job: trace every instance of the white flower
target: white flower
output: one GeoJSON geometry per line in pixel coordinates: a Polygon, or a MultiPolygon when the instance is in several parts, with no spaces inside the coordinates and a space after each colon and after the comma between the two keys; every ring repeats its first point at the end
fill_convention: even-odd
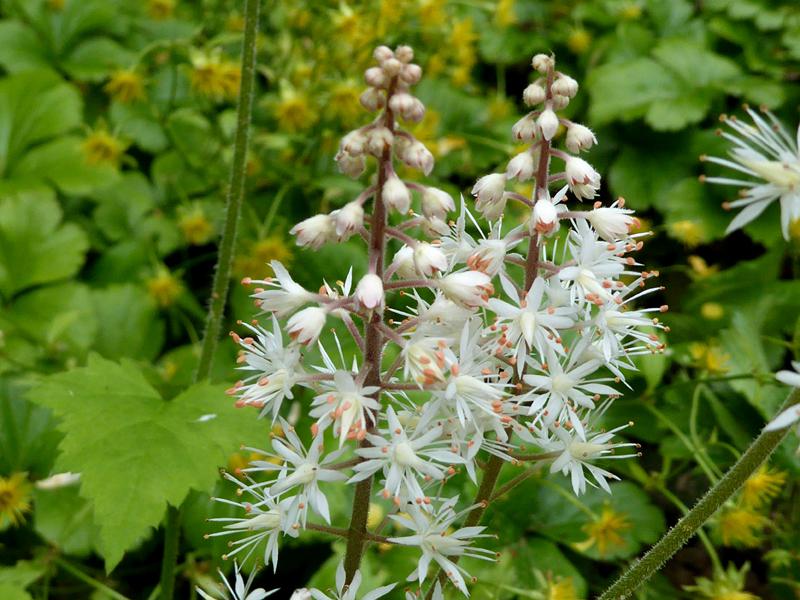
{"type": "Polygon", "coordinates": [[[600,176],[589,163],[579,157],[569,156],[565,159],[565,171],[566,179],[570,189],[577,198],[590,199],[595,197],[600,186],[600,176]]]}
{"type": "Polygon", "coordinates": [[[275,461],[255,460],[242,472],[249,473],[278,471],[278,478],[273,482],[266,482],[252,487],[264,487],[270,497],[277,498],[289,490],[299,487],[299,492],[285,508],[287,521],[305,526],[309,504],[313,511],[330,524],[330,517],[328,501],[319,487],[319,482],[341,481],[347,478],[343,473],[324,467],[340,458],[341,451],[334,452],[321,459],[324,448],[324,427],[318,427],[315,436],[307,450],[290,424],[281,418],[280,423],[286,440],[274,436],[271,446],[277,455],[253,448],[245,449],[276,459],[275,461]]]}
{"type": "Polygon", "coordinates": [[[340,171],[344,174],[354,179],[355,179],[361,176],[365,170],[366,166],[366,161],[362,155],[355,156],[343,151],[338,151],[335,157],[335,160],[340,171]]]}
{"type": "Polygon", "coordinates": [[[398,506],[403,499],[413,500],[418,503],[426,502],[426,497],[419,482],[420,478],[426,481],[433,479],[440,480],[444,478],[446,470],[441,466],[464,462],[460,456],[441,447],[449,445],[447,441],[442,439],[442,429],[440,425],[435,426],[419,427],[409,437],[393,409],[390,405],[386,410],[387,430],[381,430],[383,435],[367,433],[366,438],[372,445],[368,447],[358,448],[355,453],[366,460],[353,467],[355,473],[347,483],[359,482],[382,470],[384,479],[383,498],[392,498],[398,506]]]}
{"type": "Polygon", "coordinates": [[[487,220],[496,220],[502,213],[506,204],[505,194],[506,176],[503,174],[496,173],[481,177],[472,188],[471,193],[477,198],[476,207],[483,215],[487,220]]]}
{"type": "Polygon", "coordinates": [[[374,423],[376,413],[380,410],[381,406],[372,396],[380,389],[375,386],[362,386],[356,382],[351,372],[335,369],[333,381],[322,381],[323,393],[315,397],[310,415],[320,421],[329,416],[332,421],[338,425],[339,447],[343,446],[345,440],[349,438],[362,440],[370,421],[374,423]]]}
{"type": "Polygon", "coordinates": [[[237,485],[239,493],[247,492],[255,498],[255,502],[238,502],[222,498],[212,498],[212,500],[239,508],[244,511],[245,517],[225,517],[209,518],[210,522],[226,523],[220,531],[205,535],[211,537],[245,534],[245,537],[231,541],[228,545],[232,550],[222,557],[229,558],[247,549],[243,561],[247,560],[261,543],[266,541],[263,558],[265,566],[272,563],[273,569],[277,570],[278,554],[278,539],[281,534],[298,537],[299,533],[287,518],[286,508],[291,501],[291,498],[278,502],[247,483],[238,480],[225,472],[224,477],[237,485]]]}
{"type": "Polygon", "coordinates": [[[741,228],[758,217],[772,202],[779,199],[781,210],[781,228],[784,239],[789,239],[789,225],[800,218],[800,152],[797,138],[793,138],[769,111],[765,111],[767,121],[750,108],[746,110],[753,121],[753,126],[734,118],[726,118],[725,122],[735,133],[723,132],[723,136],[735,145],[730,152],[731,160],[705,156],[701,159],[730,168],[746,175],[752,179],[717,177],[704,178],[708,182],[741,187],[740,198],[728,203],[726,207],[743,209],[728,226],[728,232],[741,228]]]}
{"type": "Polygon", "coordinates": [[[399,277],[405,279],[409,279],[414,278],[417,274],[414,258],[414,249],[409,246],[403,245],[395,254],[389,269],[399,277]]]}
{"type": "Polygon", "coordinates": [[[276,277],[265,280],[252,280],[246,277],[242,283],[251,284],[249,283],[260,284],[272,289],[265,290],[257,288],[251,297],[256,298],[258,305],[266,312],[271,312],[280,317],[296,310],[306,303],[317,299],[316,295],[306,290],[300,285],[296,283],[286,269],[279,261],[274,260],[269,263],[276,277]]]}
{"type": "Polygon", "coordinates": [[[564,475],[570,476],[574,493],[579,496],[586,492],[587,483],[595,487],[595,483],[587,479],[585,471],[590,473],[597,485],[607,492],[612,493],[607,479],[619,480],[617,476],[591,463],[599,459],[617,459],[635,457],[638,453],[621,455],[613,453],[616,448],[639,447],[633,443],[610,443],[617,432],[629,426],[627,424],[612,430],[588,436],[585,440],[579,437],[574,429],[569,429],[563,426],[553,427],[535,442],[546,452],[559,452],[560,454],[551,465],[550,473],[561,471],[564,475]]]}
{"type": "MultiPolygon", "coordinates": [[[[773,431],[783,429],[800,420],[800,404],[796,404],[783,411],[772,420],[765,428],[766,431],[773,431]]],[[[779,371],[776,375],[776,379],[780,382],[791,387],[800,388],[800,361],[793,361],[792,364],[794,371],[785,370],[779,371]]]]}
{"type": "Polygon", "coordinates": [[[598,207],[586,213],[586,218],[595,229],[600,237],[609,242],[613,242],[626,237],[631,229],[636,223],[636,218],[631,216],[635,211],[622,208],[622,205],[618,199],[610,207],[598,207]]]}
{"type": "Polygon", "coordinates": [[[494,292],[494,288],[491,282],[491,278],[483,272],[471,270],[449,274],[437,282],[439,288],[450,300],[468,308],[473,308],[485,305],[489,298],[494,292]]]}
{"type": "Polygon", "coordinates": [[[297,224],[290,230],[290,234],[297,236],[296,245],[303,247],[307,246],[313,249],[318,249],[324,244],[336,238],[336,229],[334,221],[329,214],[319,214],[304,220],[297,224]]]}
{"type": "Polygon", "coordinates": [[[583,150],[587,150],[597,143],[594,133],[586,126],[576,123],[571,123],[568,128],[565,143],[566,147],[570,152],[577,153],[583,150]]]}
{"type": "Polygon", "coordinates": [[[335,230],[338,237],[341,240],[347,239],[357,231],[362,226],[364,217],[364,209],[358,201],[353,201],[348,203],[340,209],[331,213],[335,223],[335,230]]]}
{"type": "Polygon", "coordinates": [[[271,333],[260,326],[244,325],[252,331],[255,336],[242,338],[232,333],[233,338],[242,348],[237,362],[244,364],[237,369],[254,373],[239,382],[228,392],[239,394],[237,405],[248,405],[262,408],[262,415],[271,411],[274,420],[277,416],[284,398],[293,399],[292,389],[305,375],[300,363],[300,352],[295,346],[284,347],[281,330],[277,320],[273,315],[272,320],[273,326],[271,333]]]}
{"type": "Polygon", "coordinates": [[[394,142],[394,136],[388,128],[384,127],[375,127],[368,130],[366,137],[366,142],[365,146],[367,151],[372,155],[379,158],[382,157],[385,151],[391,148],[394,142]]]}
{"type": "Polygon", "coordinates": [[[235,561],[234,565],[235,582],[232,587],[220,570],[219,573],[220,577],[225,586],[224,590],[220,589],[220,595],[210,595],[199,587],[195,588],[198,594],[206,600],[262,600],[276,592],[277,588],[267,592],[262,587],[251,591],[250,588],[258,569],[253,569],[250,574],[246,583],[241,575],[239,565],[235,561]]]}
{"type": "Polygon", "coordinates": [[[446,217],[448,212],[455,210],[455,205],[452,196],[443,190],[433,187],[425,187],[422,197],[422,212],[428,219],[436,217],[443,219],[446,217]]]}
{"type": "Polygon", "coordinates": [[[395,175],[390,175],[384,184],[382,192],[382,199],[388,207],[402,214],[406,214],[410,210],[411,196],[410,192],[403,182],[395,175]]]}
{"type": "Polygon", "coordinates": [[[522,301],[517,300],[517,306],[496,298],[489,299],[488,307],[498,317],[491,329],[500,329],[501,335],[497,343],[502,347],[514,347],[518,370],[521,371],[525,363],[524,357],[530,350],[535,349],[542,355],[546,347],[555,346],[560,336],[558,330],[573,326],[575,310],[573,307],[551,307],[546,305],[545,292],[547,285],[542,277],[536,279],[522,301]]]}
{"type": "Polygon", "coordinates": [[[382,281],[380,277],[372,273],[368,273],[361,279],[356,287],[355,293],[358,304],[368,310],[378,309],[379,311],[383,309],[384,303],[384,291],[382,281]]]}
{"type": "Polygon", "coordinates": [[[402,92],[393,95],[389,102],[389,106],[397,115],[406,120],[416,123],[420,122],[424,118],[425,112],[425,108],[423,104],[420,100],[408,93],[402,92]]]}
{"type": "Polygon", "coordinates": [[[454,557],[468,557],[492,561],[496,559],[496,553],[486,549],[472,547],[472,543],[475,539],[489,536],[482,533],[486,527],[481,526],[465,527],[452,531],[455,522],[466,512],[475,507],[470,507],[465,511],[458,513],[452,510],[458,499],[458,496],[444,502],[433,516],[415,506],[408,506],[407,515],[391,515],[392,519],[401,525],[414,531],[414,535],[389,538],[390,542],[419,548],[422,553],[416,569],[409,575],[408,580],[417,580],[420,584],[425,581],[431,562],[435,561],[457,589],[467,596],[469,595],[462,573],[470,577],[461,564],[453,561],[454,557]]]}
{"type": "Polygon", "coordinates": [[[589,361],[578,363],[582,351],[580,342],[566,360],[566,364],[562,365],[559,357],[551,347],[545,348],[546,368],[542,367],[539,374],[528,374],[523,377],[524,382],[532,387],[531,396],[532,401],[528,415],[541,414],[545,423],[549,425],[557,420],[568,422],[576,431],[579,437],[585,440],[585,431],[576,411],[578,407],[589,409],[595,409],[595,399],[602,395],[617,395],[617,391],[604,383],[607,379],[587,379],[603,365],[600,361],[589,361]]]}
{"type": "Polygon", "coordinates": [[[435,160],[432,153],[426,148],[424,144],[414,138],[410,140],[405,137],[398,137],[398,143],[396,147],[397,154],[406,165],[421,171],[426,175],[430,174],[433,168],[435,160]]]}
{"type": "Polygon", "coordinates": [[[470,269],[483,272],[492,277],[498,274],[503,268],[506,255],[506,244],[503,240],[497,239],[490,238],[486,239],[482,239],[475,250],[467,259],[466,264],[470,269]]]}
{"type": "Polygon", "coordinates": [[[533,177],[535,166],[533,154],[527,150],[518,154],[508,162],[506,173],[506,178],[511,179],[517,178],[520,181],[525,181],[533,177]]]}
{"type": "Polygon", "coordinates": [[[418,335],[408,340],[402,351],[404,362],[404,377],[418,383],[421,387],[439,382],[444,382],[445,356],[444,350],[447,346],[444,340],[418,335]]]}
{"type": "MultiPolygon", "coordinates": [[[[343,561],[338,564],[335,577],[336,590],[332,590],[333,595],[329,596],[317,589],[313,588],[309,591],[315,600],[357,600],[357,594],[362,582],[362,576],[359,570],[355,572],[351,582],[346,584],[346,576],[343,561]]],[[[378,588],[363,595],[360,600],[377,600],[392,590],[396,584],[390,584],[378,588]]]]}
{"type": "Polygon", "coordinates": [[[361,128],[350,132],[343,137],[339,144],[340,151],[347,153],[353,156],[357,156],[362,154],[364,150],[364,146],[367,138],[361,128]]]}
{"type": "Polygon", "coordinates": [[[40,480],[36,481],[35,485],[37,489],[48,490],[58,489],[74,485],[80,481],[81,477],[81,473],[65,472],[61,472],[40,480]]]}
{"type": "Polygon", "coordinates": [[[535,139],[537,131],[537,123],[532,113],[530,113],[517,121],[512,128],[512,135],[515,140],[526,141],[532,141],[535,139]]]}
{"type": "Polygon", "coordinates": [[[314,343],[318,338],[325,323],[327,314],[325,310],[318,306],[312,306],[304,309],[294,314],[287,322],[287,331],[291,339],[303,345],[309,345],[314,343]]]}
{"type": "Polygon", "coordinates": [[[540,114],[537,120],[537,124],[545,140],[551,140],[555,135],[559,126],[559,120],[556,114],[552,109],[548,107],[540,114]]]}
{"type": "Polygon", "coordinates": [[[373,112],[383,107],[385,103],[385,97],[378,89],[370,87],[361,94],[359,100],[363,107],[369,111],[373,112]]]}
{"type": "Polygon", "coordinates": [[[413,262],[417,273],[424,277],[430,277],[440,272],[447,271],[448,267],[447,257],[442,250],[438,247],[426,242],[418,242],[413,250],[413,262]]]}
{"type": "Polygon", "coordinates": [[[537,71],[543,74],[547,74],[547,72],[553,69],[555,64],[555,60],[552,56],[542,53],[537,53],[532,59],[532,67],[537,71]]]}
{"type": "Polygon", "coordinates": [[[523,100],[526,105],[530,107],[540,103],[546,99],[546,94],[545,90],[537,81],[528,85],[523,92],[523,100]]]}

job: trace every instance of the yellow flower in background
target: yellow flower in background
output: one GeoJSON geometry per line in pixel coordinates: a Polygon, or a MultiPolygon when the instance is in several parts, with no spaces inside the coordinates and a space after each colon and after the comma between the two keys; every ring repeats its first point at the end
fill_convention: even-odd
{"type": "Polygon", "coordinates": [[[87,163],[94,165],[107,164],[117,167],[127,147],[123,141],[109,133],[103,126],[98,129],[91,131],[83,141],[81,147],[86,159],[87,163]]]}
{"type": "Polygon", "coordinates": [[[724,510],[717,519],[717,530],[724,546],[756,547],[761,544],[762,540],[761,534],[768,523],[768,519],[762,515],[748,508],[740,507],[724,510]]]}
{"type": "Polygon", "coordinates": [[[518,21],[514,10],[515,0],[499,0],[495,8],[494,22],[501,27],[507,27],[513,25],[518,21]]]}
{"type": "Polygon", "coordinates": [[[516,109],[511,101],[503,95],[496,95],[488,101],[488,111],[490,120],[497,120],[505,118],[514,113],[516,109]]]}
{"type": "Polygon", "coordinates": [[[237,97],[241,81],[241,71],[238,63],[223,58],[219,49],[209,52],[203,52],[195,50],[191,51],[191,61],[192,69],[190,75],[191,85],[195,91],[214,100],[233,99],[237,97]]]}
{"type": "Polygon", "coordinates": [[[148,0],[147,5],[147,12],[150,17],[155,20],[166,20],[173,16],[176,4],[175,0],[148,0]]]}
{"type": "Polygon", "coordinates": [[[244,254],[236,257],[234,263],[234,269],[238,276],[249,276],[255,278],[271,277],[273,274],[268,262],[276,260],[287,266],[291,263],[293,255],[291,248],[281,236],[270,236],[253,243],[245,250],[244,254]]]}
{"type": "Polygon", "coordinates": [[[365,114],[359,102],[361,88],[352,81],[346,81],[336,84],[331,88],[328,105],[328,109],[334,120],[341,121],[342,126],[349,127],[365,114]]]}
{"type": "Polygon", "coordinates": [[[710,267],[702,257],[695,255],[691,255],[686,259],[692,271],[692,276],[697,279],[700,279],[708,277],[717,273],[719,269],[716,265],[710,267]]]}
{"type": "Polygon", "coordinates": [[[669,232],[671,236],[681,242],[686,246],[690,248],[694,248],[702,243],[706,237],[706,233],[702,225],[692,220],[681,220],[672,223],[669,227],[669,232]]]}
{"type": "Polygon", "coordinates": [[[793,219],[789,225],[789,234],[790,240],[796,244],[800,242],[800,219],[793,219]]]}
{"type": "Polygon", "coordinates": [[[592,42],[592,36],[587,30],[582,27],[578,27],[571,30],[568,35],[566,43],[568,48],[575,54],[579,55],[584,53],[589,49],[592,42]]]}
{"type": "Polygon", "coordinates": [[[583,530],[588,536],[587,540],[574,545],[578,549],[584,551],[591,547],[596,546],[599,556],[605,556],[611,548],[624,546],[625,542],[621,533],[630,529],[632,525],[623,514],[615,512],[609,505],[603,507],[601,515],[591,522],[583,526],[583,530]]]}
{"type": "Polygon", "coordinates": [[[133,69],[119,69],[112,73],[108,82],[103,88],[109,95],[113,99],[123,103],[130,103],[144,98],[145,96],[143,77],[133,69]]]}
{"type": "Polygon", "coordinates": [[[370,503],[368,511],[367,526],[370,530],[374,530],[376,528],[382,523],[385,516],[385,512],[383,508],[380,504],[374,503],[370,503]]]}
{"type": "Polygon", "coordinates": [[[715,302],[707,302],[701,305],[700,312],[702,317],[707,320],[719,320],[724,316],[725,310],[723,306],[715,302]]]}
{"type": "Polygon", "coordinates": [[[307,95],[294,89],[284,87],[281,91],[280,98],[274,108],[274,114],[280,128],[293,133],[306,130],[312,127],[318,121],[318,114],[316,109],[311,103],[307,95]]]}
{"type": "Polygon", "coordinates": [[[478,36],[474,29],[473,22],[469,17],[455,22],[450,32],[448,41],[450,45],[455,51],[453,59],[454,67],[451,73],[451,80],[455,86],[466,86],[471,80],[471,76],[472,70],[477,62],[477,52],[475,46],[478,36]]]}
{"type": "Polygon", "coordinates": [[[148,293],[156,302],[160,308],[168,308],[173,305],[180,295],[183,288],[182,282],[168,270],[162,267],[157,270],[155,275],[146,280],[146,285],[148,293]]]}
{"type": "Polygon", "coordinates": [[[712,600],[761,600],[756,595],[743,591],[746,579],[746,575],[749,569],[749,563],[745,563],[740,571],[733,564],[729,565],[727,571],[715,570],[712,579],[700,577],[695,580],[695,585],[689,586],[684,586],[684,590],[695,593],[694,598],[712,600]]]}
{"type": "Polygon", "coordinates": [[[715,343],[693,342],[689,347],[689,351],[696,367],[704,370],[711,374],[724,374],[729,370],[727,364],[730,359],[730,355],[725,352],[715,343]]]}
{"type": "Polygon", "coordinates": [[[445,7],[446,3],[439,0],[424,0],[419,3],[419,18],[426,26],[432,29],[440,27],[447,23],[448,17],[445,7]]]}
{"type": "Polygon", "coordinates": [[[630,2],[623,6],[618,15],[623,19],[630,20],[637,20],[641,17],[642,13],[642,7],[638,3],[634,2],[630,2]]]}
{"type": "Polygon", "coordinates": [[[189,210],[183,212],[178,221],[178,226],[187,242],[192,245],[203,245],[209,242],[212,238],[214,234],[214,227],[200,206],[196,205],[189,210]]]}
{"type": "Polygon", "coordinates": [[[14,473],[7,477],[0,477],[0,530],[4,529],[10,525],[15,527],[24,522],[24,514],[30,511],[31,507],[31,487],[26,473],[14,473]]]}
{"type": "Polygon", "coordinates": [[[65,0],[47,0],[47,5],[50,10],[55,11],[62,11],[65,5],[65,0]]]}
{"type": "Polygon", "coordinates": [[[745,506],[751,508],[759,508],[767,504],[773,499],[779,495],[787,479],[787,474],[783,471],[771,469],[767,466],[762,465],[758,470],[745,481],[741,491],[742,501],[745,506]]]}

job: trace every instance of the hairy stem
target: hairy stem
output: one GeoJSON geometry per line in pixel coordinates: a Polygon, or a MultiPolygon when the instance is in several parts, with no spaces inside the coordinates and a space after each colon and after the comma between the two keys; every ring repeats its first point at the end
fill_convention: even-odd
{"type": "MultiPolygon", "coordinates": [[[[685,516],[656,543],[641,559],[635,562],[600,596],[598,600],[621,600],[630,596],[666,563],[741,486],[766,460],[784,438],[787,430],[762,431],[746,451],[717,484],[710,489],[685,516]]],[[[800,403],[800,389],[794,389],[779,412],[795,404],[800,403]]]]}
{"type": "MultiPolygon", "coordinates": [[[[387,145],[379,161],[377,185],[375,189],[368,244],[370,265],[374,274],[383,280],[385,257],[385,237],[387,222],[387,210],[382,198],[384,185],[392,171],[392,149],[387,145]]],[[[346,575],[345,579],[347,584],[351,582],[360,565],[367,534],[367,523],[372,487],[372,476],[357,483],[354,493],[344,566],[346,575]]],[[[384,342],[382,329],[383,314],[375,310],[366,325],[364,362],[368,370],[364,383],[367,386],[381,386],[381,361],[384,342]]],[[[396,87],[396,78],[391,81],[387,91],[383,125],[393,133],[395,128],[394,116],[389,106],[389,101],[396,87]]],[[[376,423],[364,423],[367,429],[374,429],[376,423]]],[[[366,439],[361,442],[361,447],[370,446],[366,439]]],[[[374,397],[379,401],[381,393],[379,389],[374,397]]]]}
{"type": "MultiPolygon", "coordinates": [[[[260,0],[245,0],[245,28],[242,51],[241,83],[239,93],[233,158],[227,195],[225,222],[218,252],[204,334],[197,370],[194,378],[195,382],[206,379],[209,375],[221,328],[232,266],[239,217],[243,200],[246,171],[246,162],[251,114],[254,95],[254,81],[256,54],[256,42],[260,0]]],[[[169,506],[165,529],[165,541],[160,580],[161,600],[172,600],[174,591],[175,567],[180,539],[180,512],[178,508],[169,506]]]]}

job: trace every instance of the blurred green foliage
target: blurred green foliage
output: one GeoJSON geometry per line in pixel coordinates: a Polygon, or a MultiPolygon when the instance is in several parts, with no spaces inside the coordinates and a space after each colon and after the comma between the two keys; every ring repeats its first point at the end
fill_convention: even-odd
{"type": "MultiPolygon", "coordinates": [[[[491,509],[488,519],[499,535],[500,565],[476,565],[478,598],[585,598],[598,592],[620,567],[656,538],[744,448],[785,394],[769,375],[800,350],[800,226],[789,245],[781,239],[776,210],[724,240],[728,216],[719,206],[726,192],[699,184],[698,154],[723,154],[725,145],[714,134],[716,116],[746,102],[768,106],[794,127],[800,95],[800,6],[791,0],[664,0],[336,1],[266,2],[259,43],[256,105],[244,212],[234,268],[236,276],[265,277],[271,258],[294,264],[297,279],[309,287],[365,268],[356,241],[322,254],[293,248],[286,232],[298,219],[343,205],[361,188],[336,172],[332,158],[340,136],[367,119],[358,102],[362,73],[376,44],[411,43],[425,74],[418,91],[429,110],[414,132],[437,157],[430,183],[463,194],[477,177],[502,166],[514,148],[508,132],[519,114],[532,53],[553,50],[561,68],[584,87],[568,110],[596,130],[600,144],[587,158],[605,175],[603,197],[624,196],[656,233],[646,250],[648,268],[661,270],[670,329],[668,355],[642,359],[642,376],[612,409],[616,421],[635,420],[629,436],[643,445],[644,457],[617,467],[622,479],[611,497],[595,492],[578,501],[553,480],[536,476],[491,509]]],[[[208,497],[232,493],[215,478],[215,467],[243,464],[235,443],[264,441],[266,425],[233,417],[217,387],[189,387],[219,234],[234,125],[242,19],[233,1],[209,0],[2,0],[0,12],[0,477],[24,472],[31,483],[63,470],[82,471],[81,486],[23,491],[34,508],[20,527],[0,519],[0,598],[87,598],[91,588],[55,565],[55,557],[134,598],[145,598],[156,582],[160,536],[152,535],[167,502],[180,503],[186,495],[182,568],[189,581],[202,581],[225,547],[204,538],[205,518],[224,514],[208,497]],[[207,413],[222,415],[204,428],[187,424],[207,413]]],[[[709,537],[681,552],[641,598],[724,597],[720,591],[742,586],[762,598],[796,598],[800,573],[799,463],[788,442],[774,461],[784,478],[779,495],[754,508],[736,497],[730,507],[772,519],[752,531],[755,543],[727,545],[718,521],[707,527],[709,537]],[[732,562],[731,581],[710,583],[713,561],[732,562]]],[[[320,551],[308,560],[308,547],[289,548],[280,574],[268,586],[326,585],[343,549],[316,535],[299,541],[320,551]]],[[[378,548],[365,558],[364,577],[375,585],[412,568],[407,550],[378,548]]],[[[233,348],[223,344],[215,363],[215,381],[234,381],[233,348]]],[[[244,291],[234,289],[227,320],[251,319],[252,307],[244,291]]],[[[331,512],[344,512],[349,500],[342,491],[331,512]]]]}

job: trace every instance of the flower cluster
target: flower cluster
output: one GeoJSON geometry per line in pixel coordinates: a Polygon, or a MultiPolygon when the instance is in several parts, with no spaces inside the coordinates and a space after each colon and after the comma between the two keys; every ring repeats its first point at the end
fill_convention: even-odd
{"type": "MultiPolygon", "coordinates": [[[[291,229],[299,245],[315,249],[356,236],[367,241],[366,260],[334,285],[324,282],[316,293],[305,289],[276,261],[271,280],[243,280],[269,325],[249,324],[246,337],[231,334],[241,350],[238,361],[245,376],[229,390],[239,407],[251,406],[280,426],[270,449],[256,451],[265,457],[229,477],[246,501],[222,500],[243,510],[241,516],[219,519],[224,529],[210,535],[232,535],[230,556],[263,548],[263,562],[277,564],[279,539],[312,529],[351,537],[351,546],[360,548],[368,538],[419,549],[419,563],[407,579],[434,587],[433,564],[466,596],[468,576],[461,557],[494,560],[494,552],[476,546],[487,534],[478,522],[490,494],[457,510],[458,495],[448,493],[450,479],[464,476],[477,483],[479,469],[499,469],[504,462],[549,461],[552,472],[567,475],[576,495],[595,485],[611,492],[608,481],[618,477],[598,464],[607,459],[635,456],[634,445],[615,438],[628,424],[605,431],[600,422],[609,404],[621,394],[637,355],[662,351],[659,314],[667,307],[637,308],[632,305],[661,288],[646,285],[658,273],[643,271],[635,257],[646,236],[622,198],[605,207],[597,200],[601,176],[578,154],[597,143],[591,129],[558,116],[578,91],[578,82],[557,70],[552,56],[536,55],[532,62],[538,78],[523,92],[531,111],[514,125],[511,135],[529,148],[511,159],[504,171],[480,178],[473,188],[477,211],[489,222],[483,228],[462,199],[454,221],[455,202],[445,191],[402,178],[395,168],[397,162],[428,175],[433,167],[433,155],[400,124],[420,121],[426,108],[410,91],[422,74],[409,47],[381,48],[375,50],[376,66],[367,69],[361,104],[377,118],[343,137],[336,159],[342,172],[356,178],[368,170],[370,157],[377,164],[370,185],[354,199],[335,211],[310,217],[291,229]],[[307,446],[281,414],[300,388],[312,390],[313,400],[304,412],[314,421],[307,446]],[[324,491],[336,482],[356,487],[352,521],[336,529],[324,491]],[[365,497],[386,503],[397,534],[385,537],[366,529],[365,497]],[[510,201],[528,209],[524,222],[507,224],[503,212],[510,201]],[[512,181],[534,181],[532,198],[506,189],[512,181]],[[329,338],[326,326],[342,323],[329,338]],[[355,356],[346,356],[343,347],[356,347],[355,356]],[[341,344],[342,335],[350,335],[353,344],[341,344]]],[[[356,577],[353,560],[345,562],[337,598],[356,577]]]]}

